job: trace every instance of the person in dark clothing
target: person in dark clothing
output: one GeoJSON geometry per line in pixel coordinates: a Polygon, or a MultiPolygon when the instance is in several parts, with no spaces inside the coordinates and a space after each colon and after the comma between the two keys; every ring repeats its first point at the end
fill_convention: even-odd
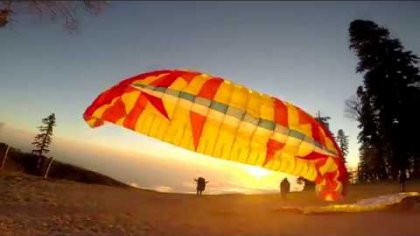
{"type": "Polygon", "coordinates": [[[290,191],[290,184],[288,180],[286,179],[288,178],[285,178],[281,181],[280,186],[280,190],[282,198],[282,199],[286,200],[287,199],[287,195],[290,191]]]}
{"type": "Polygon", "coordinates": [[[198,179],[195,179],[193,180],[197,182],[197,186],[196,188],[197,192],[197,196],[200,195],[202,195],[202,192],[205,190],[206,184],[209,182],[207,181],[202,177],[198,177],[198,179]]]}

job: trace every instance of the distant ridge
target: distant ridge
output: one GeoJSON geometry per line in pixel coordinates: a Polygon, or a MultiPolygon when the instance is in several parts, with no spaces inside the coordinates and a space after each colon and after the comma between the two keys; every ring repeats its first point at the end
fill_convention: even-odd
{"type": "MultiPolygon", "coordinates": [[[[112,186],[123,187],[132,187],[129,185],[99,173],[89,170],[73,165],[54,160],[48,175],[48,179],[62,179],[91,184],[96,184],[112,186]]],[[[39,175],[35,167],[38,156],[31,153],[27,153],[23,152],[16,148],[10,147],[8,154],[8,158],[6,162],[4,170],[9,171],[18,171],[33,175],[39,175]]],[[[0,143],[0,163],[3,158],[5,152],[7,148],[7,144],[4,143],[0,143]]],[[[48,158],[43,157],[44,167],[45,167],[48,158]]]]}

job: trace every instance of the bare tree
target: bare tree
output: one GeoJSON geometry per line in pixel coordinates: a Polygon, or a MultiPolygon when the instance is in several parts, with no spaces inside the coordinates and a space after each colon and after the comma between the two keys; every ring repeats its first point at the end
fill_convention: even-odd
{"type": "Polygon", "coordinates": [[[51,22],[62,22],[64,29],[69,32],[76,32],[79,28],[79,16],[82,12],[86,12],[91,15],[97,15],[102,12],[104,8],[109,4],[105,1],[95,1],[91,0],[75,1],[45,1],[35,0],[21,1],[8,0],[0,2],[0,28],[4,28],[10,24],[10,22],[15,22],[19,15],[25,15],[38,18],[41,20],[47,20],[51,22]]]}
{"type": "Polygon", "coordinates": [[[362,103],[361,98],[363,94],[363,87],[361,86],[360,85],[357,89],[357,96],[353,96],[346,100],[345,103],[345,116],[350,119],[358,121],[363,113],[362,108],[362,103]]]}
{"type": "Polygon", "coordinates": [[[358,120],[360,116],[361,112],[361,106],[360,99],[357,97],[356,96],[352,96],[345,101],[345,117],[346,117],[353,120],[358,120]]]}

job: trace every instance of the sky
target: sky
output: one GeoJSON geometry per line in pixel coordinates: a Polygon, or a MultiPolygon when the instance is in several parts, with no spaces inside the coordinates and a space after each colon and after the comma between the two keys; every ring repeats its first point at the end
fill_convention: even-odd
{"type": "Polygon", "coordinates": [[[323,2],[248,1],[216,2],[166,2],[162,1],[152,2],[112,2],[99,17],[82,16],[80,33],[70,35],[63,30],[61,24],[32,21],[21,15],[11,26],[0,30],[0,95],[0,123],[5,123],[0,132],[0,142],[10,143],[29,151],[32,138],[41,119],[54,112],[57,118],[54,143],[51,147],[51,154],[64,161],[99,171],[137,186],[167,191],[189,192],[193,187],[192,178],[203,173],[214,183],[209,185],[209,191],[215,193],[222,191],[278,190],[278,183],[283,175],[234,164],[192,153],[115,126],[107,125],[97,129],[90,129],[83,121],[82,114],[98,94],[121,80],[143,72],[160,69],[184,68],[200,71],[225,78],[253,89],[289,101],[313,115],[320,111],[322,115],[331,117],[330,126],[332,133],[342,128],[350,139],[350,152],[347,159],[350,167],[356,167],[358,159],[357,123],[344,115],[344,101],[355,94],[357,86],[362,85],[362,75],[355,73],[357,58],[349,48],[348,37],[348,28],[351,21],[357,19],[371,20],[389,29],[392,37],[399,38],[404,46],[416,54],[420,55],[420,2],[366,2],[362,1],[344,2],[327,1],[323,2]]]}

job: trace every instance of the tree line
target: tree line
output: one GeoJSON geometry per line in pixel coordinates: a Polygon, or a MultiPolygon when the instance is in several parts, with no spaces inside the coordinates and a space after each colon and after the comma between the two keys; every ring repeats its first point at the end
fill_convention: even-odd
{"type": "Polygon", "coordinates": [[[354,118],[358,123],[360,130],[358,137],[360,156],[360,161],[357,172],[357,179],[361,182],[367,182],[383,180],[399,180],[402,184],[408,179],[420,178],[420,147],[419,143],[420,127],[420,91],[419,87],[420,81],[419,68],[418,70],[419,57],[404,48],[399,39],[392,38],[388,29],[382,27],[371,21],[365,20],[353,20],[349,26],[350,48],[356,55],[359,60],[355,72],[363,74],[363,84],[357,88],[356,95],[346,101],[346,108],[347,114],[354,118]]]}

